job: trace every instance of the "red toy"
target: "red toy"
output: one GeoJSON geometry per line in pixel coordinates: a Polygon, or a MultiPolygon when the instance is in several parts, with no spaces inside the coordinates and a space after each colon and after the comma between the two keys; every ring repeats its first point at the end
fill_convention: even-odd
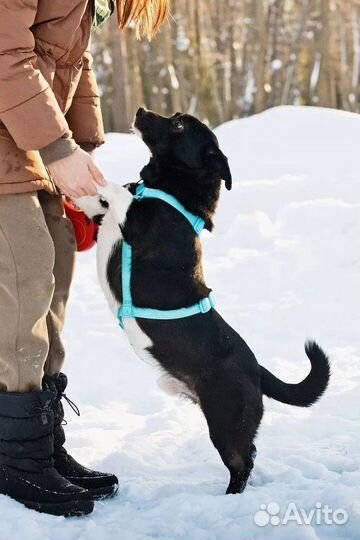
{"type": "Polygon", "coordinates": [[[97,234],[99,226],[91,220],[69,200],[64,199],[64,207],[66,215],[71,221],[73,225],[77,244],[77,251],[80,252],[86,251],[92,248],[96,243],[97,234]]]}

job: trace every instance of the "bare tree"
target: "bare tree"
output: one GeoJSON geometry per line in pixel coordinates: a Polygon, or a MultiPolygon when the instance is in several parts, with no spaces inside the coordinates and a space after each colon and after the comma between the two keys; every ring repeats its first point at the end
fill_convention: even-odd
{"type": "Polygon", "coordinates": [[[294,104],[333,107],[360,112],[360,0],[173,0],[172,19],[153,42],[138,42],[133,28],[121,35],[117,30],[115,17],[110,24],[104,25],[95,33],[93,43],[95,62],[103,98],[102,103],[107,130],[127,131],[134,111],[142,104],[167,114],[180,110],[195,114],[213,126],[230,119],[252,114],[280,104],[294,104]]]}

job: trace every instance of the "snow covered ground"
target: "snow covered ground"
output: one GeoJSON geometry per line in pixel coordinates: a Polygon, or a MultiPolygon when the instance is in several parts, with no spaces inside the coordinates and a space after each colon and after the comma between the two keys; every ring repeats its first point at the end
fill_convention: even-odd
{"type": "MultiPolygon", "coordinates": [[[[218,309],[251,346],[261,363],[291,383],[301,380],[310,368],[302,348],[306,337],[314,337],[331,356],[333,374],[331,386],[322,400],[310,410],[298,409],[265,399],[266,412],[257,439],[258,456],[250,485],[243,495],[224,496],[228,475],[208,437],[205,422],[199,410],[190,403],[164,395],[156,386],[157,372],[137,358],[109,312],[96,280],[95,252],[79,255],[65,335],[68,351],[66,370],[70,380],[68,395],[82,406],[80,420],[68,410],[68,448],[84,463],[117,473],[122,481],[118,498],[97,504],[93,515],[82,519],[55,518],[28,511],[7,498],[0,496],[1,540],[115,540],[145,540],[156,538],[167,540],[242,540],[270,538],[299,540],[358,539],[360,504],[356,502],[360,481],[359,463],[360,297],[359,263],[360,215],[360,117],[349,113],[322,109],[281,107],[245,120],[231,122],[216,129],[223,151],[229,156],[234,178],[233,192],[223,191],[214,235],[203,235],[207,282],[215,291],[218,309]],[[283,522],[289,503],[295,503],[297,511],[316,511],[309,525],[283,522]],[[321,510],[327,507],[344,510],[332,516],[334,524],[326,524],[321,510]],[[270,519],[269,513],[256,513],[271,502],[272,524],[260,527],[270,519]]],[[[121,182],[135,180],[148,155],[141,141],[130,135],[109,135],[107,146],[99,151],[99,160],[110,180],[121,182]]]]}

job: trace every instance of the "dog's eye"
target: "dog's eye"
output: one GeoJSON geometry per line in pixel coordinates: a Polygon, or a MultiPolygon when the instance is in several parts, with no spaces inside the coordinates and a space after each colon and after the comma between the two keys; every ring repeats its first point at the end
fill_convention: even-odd
{"type": "Polygon", "coordinates": [[[172,126],[173,130],[178,133],[182,133],[184,130],[184,124],[182,120],[181,119],[177,119],[173,121],[172,126]]]}

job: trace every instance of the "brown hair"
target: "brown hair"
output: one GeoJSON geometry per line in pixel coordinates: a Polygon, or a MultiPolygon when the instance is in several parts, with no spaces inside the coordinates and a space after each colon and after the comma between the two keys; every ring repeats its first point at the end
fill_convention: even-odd
{"type": "Polygon", "coordinates": [[[117,0],[117,7],[119,27],[122,29],[126,27],[132,22],[136,23],[137,38],[146,37],[150,40],[157,32],[162,24],[168,16],[170,11],[170,0],[117,0]]]}

